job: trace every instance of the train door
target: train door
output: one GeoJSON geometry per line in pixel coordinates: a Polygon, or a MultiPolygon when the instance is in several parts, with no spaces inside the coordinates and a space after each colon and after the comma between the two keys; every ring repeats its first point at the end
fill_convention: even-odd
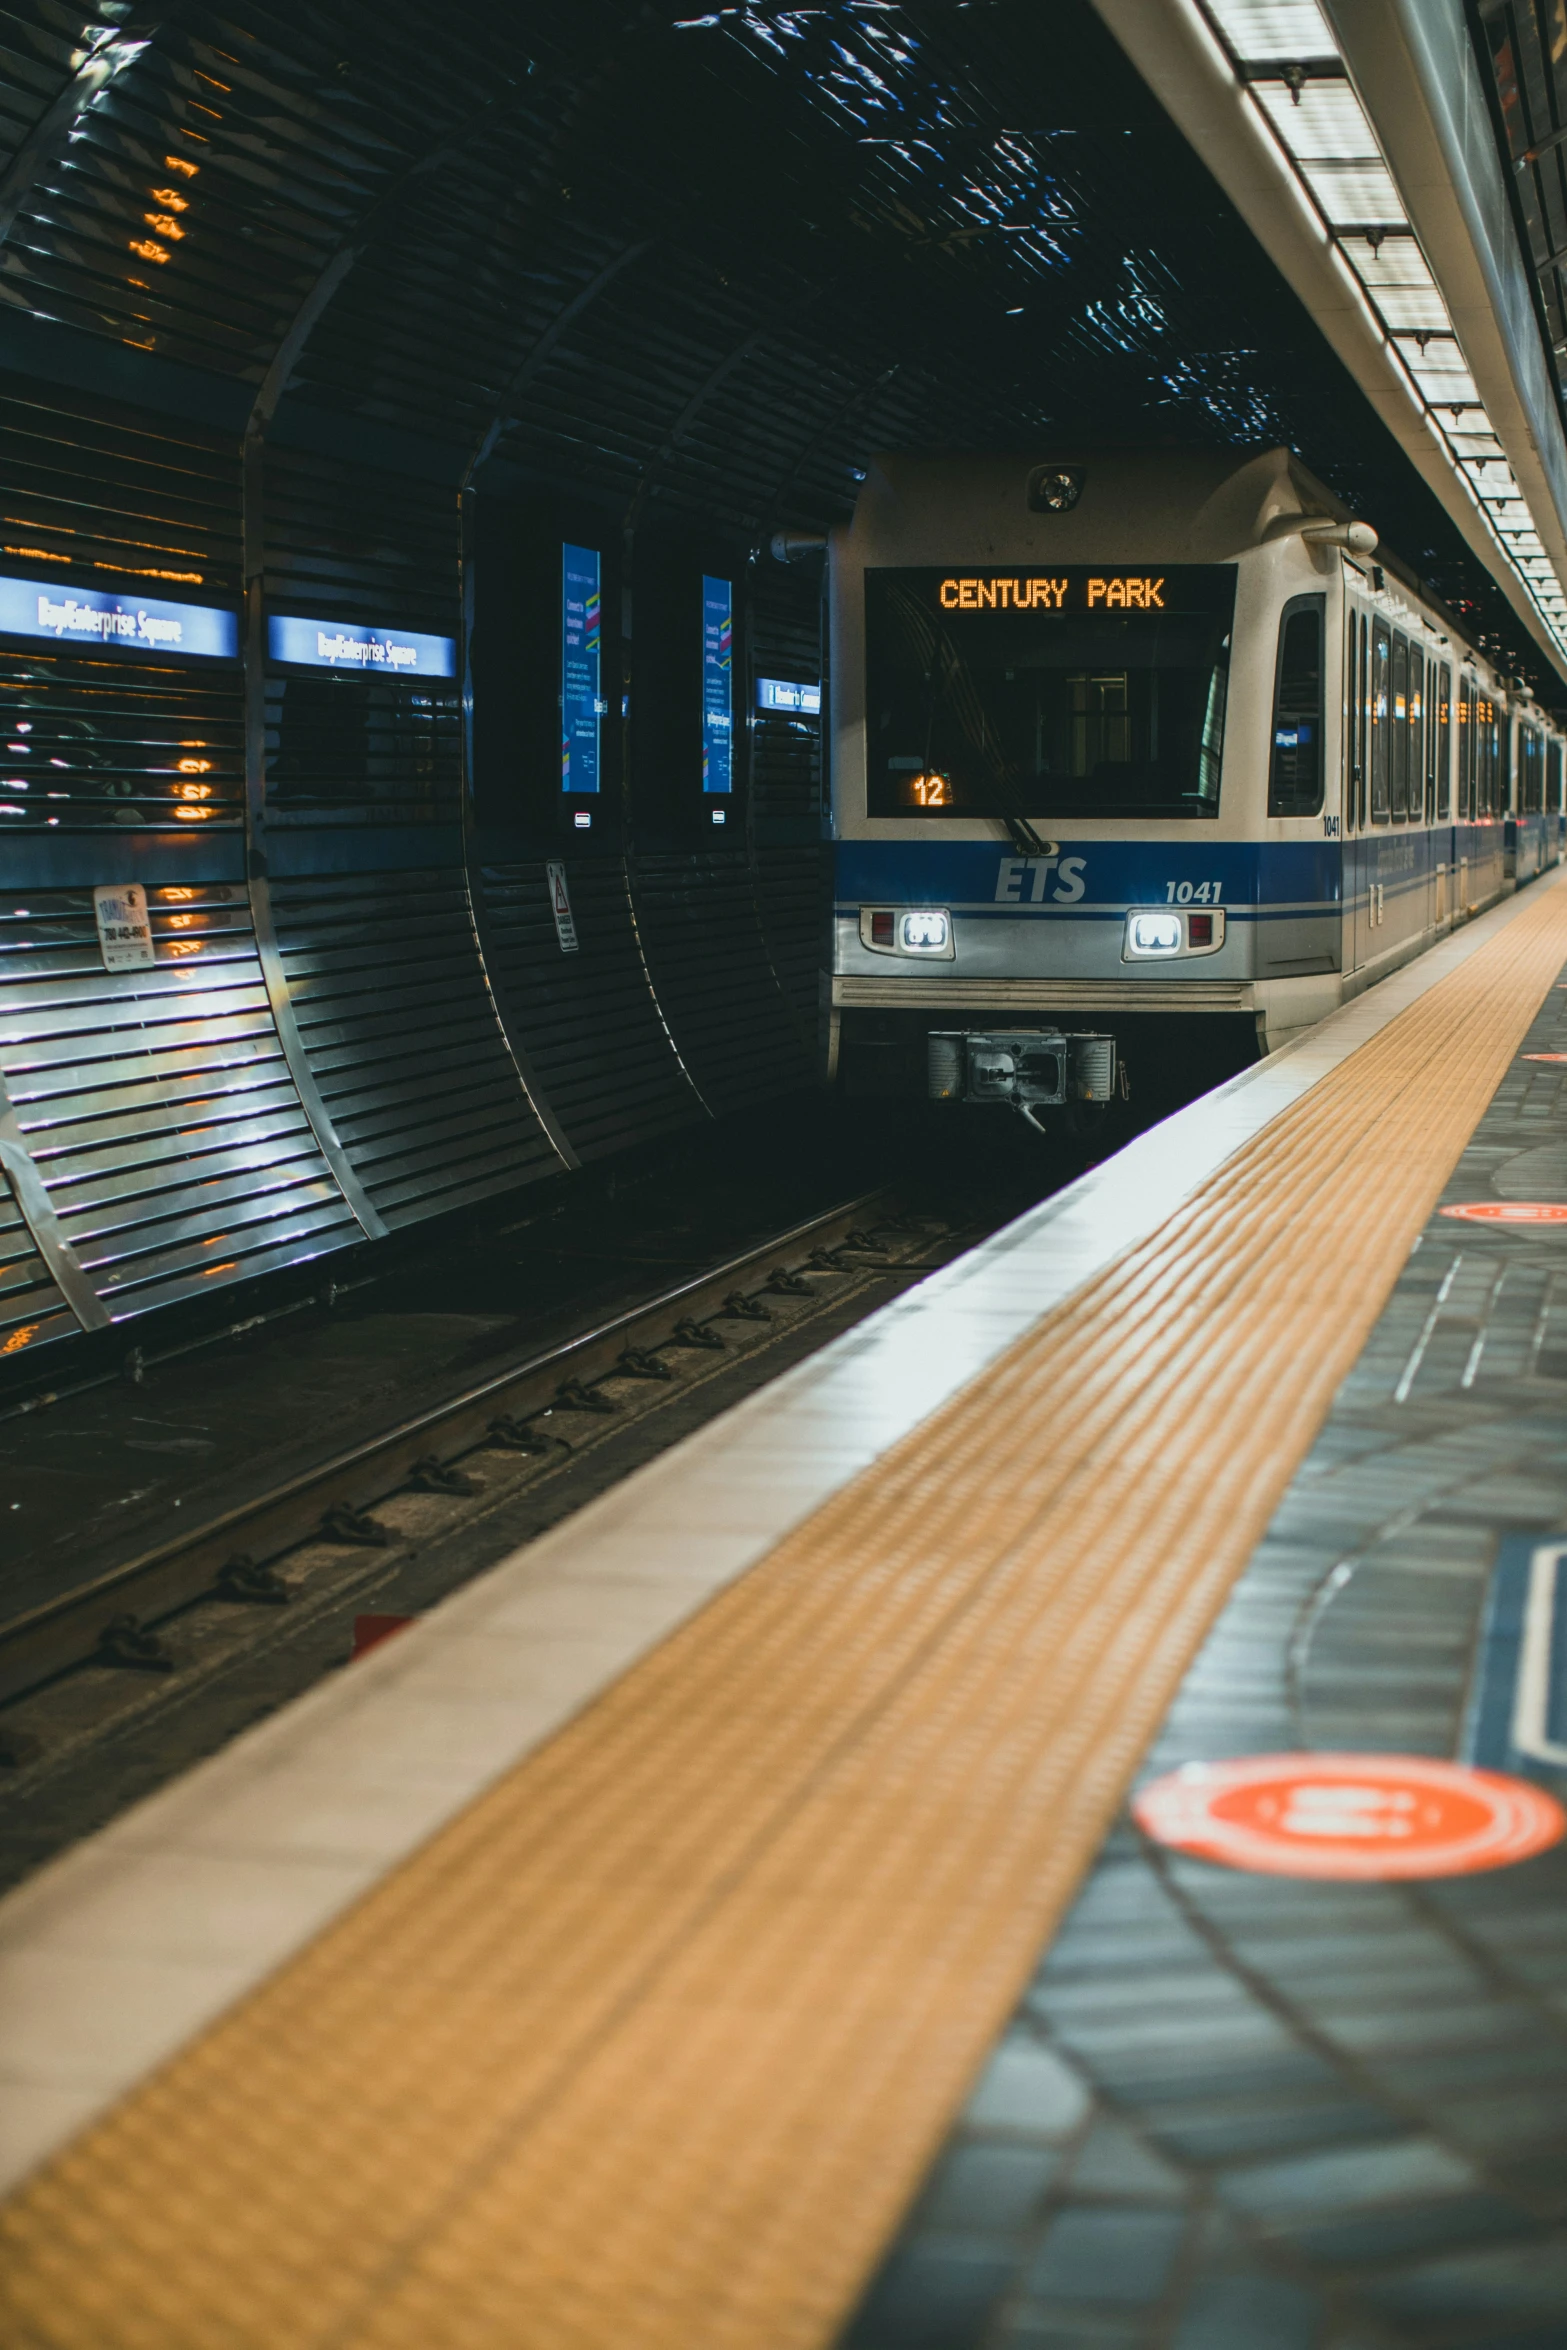
{"type": "Polygon", "coordinates": [[[1479,819],[1478,854],[1471,866],[1471,898],[1477,910],[1501,893],[1505,877],[1504,864],[1505,831],[1503,813],[1508,797],[1505,785],[1502,733],[1506,722],[1502,708],[1483,690],[1477,694],[1475,813],[1479,819]]]}
{"type": "Polygon", "coordinates": [[[1460,677],[1457,708],[1457,803],[1455,833],[1456,856],[1453,889],[1453,910],[1456,920],[1466,919],[1471,909],[1471,859],[1475,835],[1474,823],[1476,704],[1478,688],[1474,675],[1470,672],[1460,677]]]}
{"type": "Polygon", "coordinates": [[[1435,924],[1435,859],[1431,828],[1434,820],[1434,771],[1436,676],[1435,663],[1424,659],[1423,654],[1423,723],[1424,739],[1423,776],[1420,795],[1424,861],[1423,914],[1425,930],[1429,933],[1435,924]]]}
{"type": "Polygon", "coordinates": [[[1391,869],[1388,879],[1383,945],[1388,948],[1422,938],[1427,926],[1427,843],[1424,825],[1425,763],[1424,732],[1424,655],[1419,640],[1395,634],[1393,651],[1392,750],[1394,828],[1387,851],[1391,869]]]}
{"type": "Polygon", "coordinates": [[[1366,702],[1367,656],[1367,624],[1365,616],[1351,605],[1347,614],[1344,666],[1343,809],[1341,829],[1341,968],[1346,974],[1360,967],[1364,960],[1363,877],[1367,761],[1369,754],[1366,702]]]}
{"type": "Polygon", "coordinates": [[[1433,893],[1432,898],[1432,922],[1437,929],[1445,929],[1451,922],[1454,904],[1452,805],[1452,672],[1448,663],[1432,664],[1430,742],[1433,893]]]}
{"type": "Polygon", "coordinates": [[[1385,620],[1373,615],[1365,618],[1363,629],[1366,670],[1364,703],[1366,742],[1365,828],[1361,836],[1360,886],[1357,895],[1357,967],[1374,961],[1383,949],[1386,902],[1385,844],[1391,817],[1391,632],[1385,620]]]}

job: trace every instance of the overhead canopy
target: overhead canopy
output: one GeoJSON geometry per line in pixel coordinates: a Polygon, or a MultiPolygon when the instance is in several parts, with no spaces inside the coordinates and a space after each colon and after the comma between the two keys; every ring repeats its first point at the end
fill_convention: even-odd
{"type": "Polygon", "coordinates": [[[89,337],[103,353],[96,384],[300,444],[450,481],[571,483],[639,521],[677,509],[754,533],[836,519],[875,448],[1046,445],[1058,435],[1246,445],[1284,442],[1542,686],[1543,666],[1487,574],[1086,0],[894,7],[851,0],[800,10],[595,4],[513,10],[261,10],[233,17],[200,5],[132,18],[101,0],[101,30],[72,48],[35,0],[37,22],[17,39],[11,162],[0,183],[0,355],[31,373],[72,368],[89,337]]]}

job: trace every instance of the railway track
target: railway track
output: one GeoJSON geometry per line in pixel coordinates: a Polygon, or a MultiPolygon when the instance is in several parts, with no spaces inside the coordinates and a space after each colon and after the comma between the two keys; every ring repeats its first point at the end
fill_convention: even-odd
{"type": "MultiPolygon", "coordinates": [[[[295,1595],[279,1564],[304,1545],[326,1543],[369,1552],[390,1548],[395,1536],[373,1513],[406,1489],[463,1499],[473,1485],[463,1462],[482,1451],[548,1456],[570,1448],[563,1427],[625,1418],[624,1383],[663,1389],[735,1352],[735,1335],[783,1319],[836,1275],[909,1265],[942,1225],[900,1218],[888,1189],[865,1191],[409,1414],[375,1434],[326,1452],[260,1491],[236,1496],[169,1538],[140,1549],[0,1625],[0,1702],[13,1701],[80,1666],[98,1663],[165,1673],[177,1664],[162,1629],[171,1618],[207,1597],[281,1607],[295,1595]]],[[[24,1761],[32,1742],[24,1739],[9,1759],[24,1761]]]]}

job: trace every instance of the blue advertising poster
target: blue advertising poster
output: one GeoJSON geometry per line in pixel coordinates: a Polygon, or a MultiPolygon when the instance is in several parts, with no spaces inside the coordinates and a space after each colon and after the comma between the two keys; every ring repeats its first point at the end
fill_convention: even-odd
{"type": "Polygon", "coordinates": [[[601,693],[602,644],[600,568],[599,552],[566,543],[563,547],[562,600],[561,699],[562,791],[573,794],[597,793],[600,788],[600,725],[606,706],[601,693]]]}
{"type": "Polygon", "coordinates": [[[732,789],[733,698],[733,630],[731,582],[703,575],[702,588],[702,786],[704,793],[729,793],[732,789]]]}
{"type": "Polygon", "coordinates": [[[229,610],[8,577],[0,579],[0,633],[142,655],[227,660],[239,658],[238,614],[229,610]]]}
{"type": "Polygon", "coordinates": [[[268,655],[274,662],[371,674],[450,679],[456,675],[456,640],[410,631],[294,616],[272,615],[268,621],[268,655]]]}

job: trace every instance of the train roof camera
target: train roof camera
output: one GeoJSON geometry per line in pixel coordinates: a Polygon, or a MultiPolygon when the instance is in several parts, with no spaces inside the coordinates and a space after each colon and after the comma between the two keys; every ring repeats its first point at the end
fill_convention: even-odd
{"type": "Polygon", "coordinates": [[[1078,502],[1082,492],[1084,477],[1081,467],[1045,465],[1036,468],[1029,476],[1027,488],[1027,504],[1030,511],[1045,513],[1063,513],[1072,510],[1078,502]]]}

